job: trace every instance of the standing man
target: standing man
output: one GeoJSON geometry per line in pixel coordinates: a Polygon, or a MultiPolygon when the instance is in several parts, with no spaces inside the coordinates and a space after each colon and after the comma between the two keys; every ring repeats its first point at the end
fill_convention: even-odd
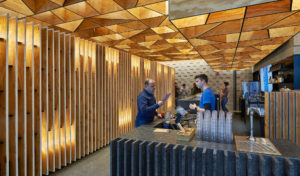
{"type": "Polygon", "coordinates": [[[143,124],[152,122],[154,120],[154,116],[158,116],[156,109],[157,109],[163,105],[170,95],[170,94],[165,95],[163,99],[163,100],[157,102],[156,104],[156,100],[154,96],[155,86],[155,81],[151,79],[146,79],[145,83],[145,87],[143,91],[139,94],[137,98],[138,112],[136,119],[135,127],[138,127],[143,124]]]}
{"type": "Polygon", "coordinates": [[[201,74],[196,76],[195,75],[196,86],[201,89],[202,89],[203,92],[200,100],[200,104],[199,107],[195,104],[191,104],[189,105],[190,109],[194,109],[197,108],[197,111],[203,111],[208,110],[212,111],[215,110],[215,96],[212,90],[209,88],[208,83],[208,79],[207,75],[203,74],[201,74]]]}

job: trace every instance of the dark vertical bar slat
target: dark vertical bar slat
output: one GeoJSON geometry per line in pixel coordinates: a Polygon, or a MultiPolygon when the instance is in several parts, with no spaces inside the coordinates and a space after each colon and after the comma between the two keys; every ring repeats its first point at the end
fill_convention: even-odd
{"type": "Polygon", "coordinates": [[[208,149],[204,148],[202,152],[201,159],[202,157],[202,162],[200,166],[198,166],[202,168],[201,176],[202,175],[206,175],[207,174],[206,171],[206,159],[205,154],[206,156],[206,150],[208,149]]]}
{"type": "Polygon", "coordinates": [[[247,175],[250,176],[255,176],[259,175],[259,158],[257,154],[253,154],[247,153],[247,175]]]}
{"type": "Polygon", "coordinates": [[[147,151],[147,176],[153,176],[154,174],[154,149],[155,145],[159,144],[156,142],[150,142],[147,146],[146,153],[147,151]]]}
{"type": "Polygon", "coordinates": [[[124,143],[128,140],[124,139],[120,139],[122,140],[117,141],[117,176],[123,176],[124,174],[124,143]]]}
{"type": "Polygon", "coordinates": [[[187,160],[187,166],[186,164],[187,174],[188,176],[192,176],[193,171],[192,169],[192,165],[193,161],[192,156],[193,147],[189,146],[188,146],[186,150],[187,154],[186,152],[187,160]]]}
{"type": "Polygon", "coordinates": [[[277,157],[273,156],[272,159],[272,174],[275,176],[280,176],[284,175],[284,159],[280,157],[277,157]]]}
{"type": "Polygon", "coordinates": [[[196,156],[195,161],[196,172],[195,175],[197,176],[201,176],[202,174],[202,170],[203,170],[201,166],[202,166],[203,161],[202,158],[202,154],[203,150],[202,148],[198,148],[198,147],[194,150],[195,152],[195,158],[196,156]]]}
{"type": "Polygon", "coordinates": [[[165,145],[165,143],[159,143],[155,146],[154,151],[154,172],[155,176],[161,176],[162,174],[162,163],[164,159],[162,155],[162,149],[165,145]]]}
{"type": "Polygon", "coordinates": [[[235,176],[236,159],[235,152],[229,151],[224,151],[224,175],[227,176],[235,176]]]}
{"type": "Polygon", "coordinates": [[[132,158],[131,151],[131,147],[133,146],[131,146],[134,141],[135,140],[127,140],[124,144],[124,176],[130,176],[131,174],[131,156],[132,158]]]}
{"type": "Polygon", "coordinates": [[[187,151],[186,153],[187,149],[187,146],[185,146],[181,149],[183,150],[179,150],[179,175],[187,175],[187,151]]]}
{"type": "Polygon", "coordinates": [[[172,148],[171,153],[170,161],[171,169],[171,174],[169,175],[174,176],[179,176],[179,151],[184,147],[181,145],[176,145],[172,148]]]}
{"type": "Polygon", "coordinates": [[[285,167],[286,175],[289,176],[299,176],[299,160],[293,159],[285,158],[285,167]]]}
{"type": "Polygon", "coordinates": [[[213,174],[213,150],[211,149],[206,149],[206,152],[203,151],[203,157],[205,157],[205,175],[208,176],[212,176],[213,174]]]}
{"type": "Polygon", "coordinates": [[[236,152],[236,175],[239,176],[246,176],[247,174],[247,157],[246,153],[238,152],[236,152]]]}
{"type": "Polygon", "coordinates": [[[165,176],[170,176],[171,170],[170,158],[171,154],[171,150],[173,149],[174,145],[175,144],[166,144],[162,149],[162,155],[163,159],[162,164],[162,175],[165,176]]]}
{"type": "Polygon", "coordinates": [[[136,176],[138,175],[139,163],[139,143],[140,145],[141,141],[134,141],[131,145],[131,156],[132,154],[131,159],[131,176],[136,176]]]}
{"type": "Polygon", "coordinates": [[[260,154],[259,157],[259,173],[260,175],[269,176],[272,174],[272,159],[271,157],[266,155],[264,156],[260,154]]]}
{"type": "Polygon", "coordinates": [[[116,176],[117,174],[117,141],[120,139],[115,139],[111,141],[110,144],[110,175],[112,176],[116,176]]]}
{"type": "Polygon", "coordinates": [[[139,144],[139,176],[145,176],[147,172],[146,171],[147,167],[146,166],[147,155],[146,154],[146,149],[148,142],[149,141],[145,141],[139,144]]]}
{"type": "Polygon", "coordinates": [[[213,175],[216,176],[223,176],[224,174],[224,151],[218,150],[214,150],[213,156],[214,160],[214,165],[213,172],[214,170],[213,175]]]}

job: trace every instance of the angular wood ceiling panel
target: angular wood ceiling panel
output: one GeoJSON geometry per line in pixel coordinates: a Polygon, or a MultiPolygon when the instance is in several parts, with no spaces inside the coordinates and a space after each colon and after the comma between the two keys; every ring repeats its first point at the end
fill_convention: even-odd
{"type": "Polygon", "coordinates": [[[207,19],[207,24],[211,23],[227,21],[231,20],[242,19],[244,18],[245,9],[246,9],[244,6],[243,8],[233,9],[219,12],[211,13],[209,16],[208,21],[207,19]]]}
{"type": "Polygon", "coordinates": [[[178,28],[183,28],[195,26],[201,25],[205,24],[206,20],[207,20],[208,14],[203,15],[197,16],[185,18],[182,19],[172,20],[172,23],[178,28]]]}
{"type": "Polygon", "coordinates": [[[83,20],[76,30],[77,31],[88,29],[99,27],[100,27],[100,25],[96,23],[95,24],[92,20],[88,19],[84,19],[86,20],[83,20]]]}
{"type": "Polygon", "coordinates": [[[183,33],[183,34],[185,37],[190,38],[195,38],[214,28],[219,25],[221,24],[219,23],[214,23],[216,24],[211,24],[196,26],[183,28],[179,30],[183,33]]]}
{"type": "Polygon", "coordinates": [[[137,4],[137,6],[142,6],[156,3],[165,1],[167,0],[139,0],[137,4]]]}
{"type": "Polygon", "coordinates": [[[300,25],[300,13],[298,12],[296,13],[295,13],[288,18],[286,18],[282,20],[277,23],[273,24],[275,25],[270,26],[270,28],[276,28],[280,27],[293,26],[300,25]]]}
{"type": "Polygon", "coordinates": [[[261,39],[265,39],[269,37],[268,35],[268,31],[266,30],[261,30],[259,31],[243,32],[241,34],[240,41],[255,40],[261,39]]]}
{"type": "Polygon", "coordinates": [[[149,27],[145,25],[145,24],[140,21],[132,21],[134,22],[123,23],[119,25],[123,26],[137,30],[140,30],[149,28],[149,27]]]}
{"type": "Polygon", "coordinates": [[[0,6],[0,13],[1,15],[5,14],[9,14],[9,16],[15,16],[19,18],[21,18],[27,16],[20,13],[7,9],[0,6]]]}
{"type": "Polygon", "coordinates": [[[54,9],[60,7],[59,5],[51,1],[47,0],[23,0],[23,1],[25,4],[26,5],[35,13],[39,13],[54,9]]]}
{"type": "Polygon", "coordinates": [[[84,20],[82,19],[78,20],[69,22],[56,25],[56,26],[72,32],[74,32],[82,22],[84,20]]]}
{"type": "Polygon", "coordinates": [[[59,6],[63,6],[63,5],[65,1],[66,0],[49,0],[52,1],[54,3],[58,4],[59,6]]]}
{"type": "Polygon", "coordinates": [[[54,14],[65,22],[73,21],[76,20],[84,18],[82,17],[81,16],[76,14],[69,10],[63,7],[60,7],[62,8],[58,8],[51,11],[54,13],[54,14]]]}
{"type": "Polygon", "coordinates": [[[137,8],[128,9],[129,12],[137,18],[140,19],[155,18],[153,17],[163,16],[163,14],[161,14],[152,10],[148,9],[144,7],[135,7],[137,8]]]}
{"type": "Polygon", "coordinates": [[[166,26],[161,26],[163,27],[156,27],[151,29],[154,31],[158,34],[170,33],[174,32],[174,30],[166,26]]]}
{"type": "Polygon", "coordinates": [[[137,20],[137,18],[135,17],[127,11],[125,10],[121,10],[123,11],[119,11],[106,14],[97,16],[93,18],[106,19],[115,19],[130,20],[137,20]]]}
{"type": "Polygon", "coordinates": [[[81,16],[85,17],[89,17],[99,15],[99,12],[98,12],[93,8],[86,2],[82,2],[78,3],[72,5],[66,6],[64,7],[71,11],[81,16]]]}
{"type": "Polygon", "coordinates": [[[114,0],[115,2],[119,4],[122,8],[126,9],[135,7],[138,1],[139,0],[114,0]]]}
{"type": "Polygon", "coordinates": [[[110,29],[110,30],[115,32],[118,33],[122,33],[130,31],[134,30],[133,29],[119,25],[113,25],[109,26],[106,26],[106,28],[110,29]]]}
{"type": "Polygon", "coordinates": [[[87,0],[87,3],[95,9],[101,14],[113,12],[123,10],[123,8],[118,4],[114,1],[112,0],[87,0]]]}
{"type": "Polygon", "coordinates": [[[251,6],[247,8],[246,17],[246,18],[251,17],[266,15],[290,11],[290,0],[281,0],[273,2],[257,5],[251,6]]]}
{"type": "Polygon", "coordinates": [[[32,15],[35,13],[21,0],[7,0],[3,2],[1,2],[0,6],[19,13],[26,15],[32,15]]]}
{"type": "Polygon", "coordinates": [[[225,22],[219,25],[211,30],[207,32],[200,36],[203,37],[218,35],[227,34],[237,33],[241,31],[241,28],[243,20],[235,20],[231,21],[225,22]]]}
{"type": "Polygon", "coordinates": [[[168,15],[168,1],[165,1],[163,2],[152,4],[145,6],[145,7],[157,12],[164,15],[168,15]]]}
{"type": "Polygon", "coordinates": [[[292,3],[292,10],[300,10],[300,0],[293,0],[292,3]]]}
{"type": "Polygon", "coordinates": [[[49,23],[54,25],[57,24],[64,22],[50,11],[46,11],[48,12],[39,13],[41,14],[33,15],[32,17],[38,20],[49,23]]]}
{"type": "Polygon", "coordinates": [[[286,27],[278,28],[273,28],[269,29],[270,37],[271,38],[281,37],[292,36],[296,34],[300,31],[300,26],[294,26],[290,27],[286,27]]]}
{"type": "Polygon", "coordinates": [[[163,21],[164,22],[167,18],[169,16],[159,16],[159,17],[144,19],[141,20],[141,22],[149,27],[156,27],[161,25],[163,21]]]}

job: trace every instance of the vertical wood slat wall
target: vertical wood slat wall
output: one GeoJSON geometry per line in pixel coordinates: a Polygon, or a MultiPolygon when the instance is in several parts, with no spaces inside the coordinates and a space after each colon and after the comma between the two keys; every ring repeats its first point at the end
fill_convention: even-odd
{"type": "Polygon", "coordinates": [[[265,95],[265,136],[270,138],[290,140],[300,146],[300,111],[299,107],[300,101],[300,91],[292,91],[290,92],[266,92],[265,95]]]}
{"type": "Polygon", "coordinates": [[[0,175],[37,175],[48,174],[90,154],[108,144],[113,139],[134,128],[137,111],[136,101],[138,93],[144,89],[144,79],[149,78],[155,79],[157,83],[155,95],[159,101],[165,93],[172,93],[171,97],[167,103],[159,109],[159,113],[174,108],[174,69],[146,59],[135,56],[60,32],[12,17],[0,16],[0,131],[0,175]]]}

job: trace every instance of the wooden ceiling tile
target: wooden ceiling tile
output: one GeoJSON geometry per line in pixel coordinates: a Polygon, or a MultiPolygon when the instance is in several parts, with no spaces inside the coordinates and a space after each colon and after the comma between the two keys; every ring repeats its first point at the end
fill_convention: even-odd
{"type": "Polygon", "coordinates": [[[160,25],[161,26],[165,26],[172,25],[171,21],[170,23],[168,16],[160,25]]]}
{"type": "Polygon", "coordinates": [[[243,29],[242,31],[248,31],[259,30],[264,29],[273,24],[285,18],[295,12],[287,12],[285,13],[281,13],[270,15],[254,17],[250,18],[246,18],[244,22],[243,29]]]}
{"type": "Polygon", "coordinates": [[[94,8],[101,14],[113,12],[123,10],[123,8],[114,1],[112,0],[87,0],[87,4],[88,3],[94,8]]]}
{"type": "Polygon", "coordinates": [[[240,41],[255,40],[261,39],[265,39],[269,37],[268,35],[268,31],[266,30],[261,30],[259,31],[243,32],[241,34],[240,41]]]}
{"type": "Polygon", "coordinates": [[[115,45],[114,47],[121,49],[131,48],[129,47],[131,46],[126,45],[115,45]]]}
{"type": "Polygon", "coordinates": [[[121,33],[131,31],[134,29],[129,28],[119,25],[112,25],[110,26],[106,26],[106,28],[111,29],[109,30],[113,31],[117,33],[121,33]]]}
{"type": "Polygon", "coordinates": [[[108,38],[104,36],[99,36],[95,37],[90,38],[99,42],[104,42],[112,40],[113,39],[108,38]]]}
{"type": "Polygon", "coordinates": [[[212,44],[216,44],[220,42],[218,42],[212,41],[200,39],[189,39],[189,42],[194,46],[205,45],[212,44]]]}
{"type": "Polygon", "coordinates": [[[137,18],[140,19],[155,18],[153,17],[163,16],[163,14],[161,14],[152,10],[148,9],[144,7],[138,7],[130,9],[127,10],[137,18]]]}
{"type": "Polygon", "coordinates": [[[84,19],[81,23],[76,30],[77,31],[88,29],[99,27],[100,27],[99,24],[93,22],[92,20],[88,19],[84,19]]]}
{"type": "Polygon", "coordinates": [[[240,41],[239,40],[238,47],[245,47],[255,45],[260,43],[264,40],[250,40],[246,41],[240,41]]]}
{"type": "Polygon", "coordinates": [[[300,0],[293,0],[292,3],[292,8],[293,12],[295,10],[300,10],[300,0]]]}
{"type": "Polygon", "coordinates": [[[0,13],[1,15],[5,14],[9,14],[9,16],[15,16],[19,18],[25,17],[26,16],[22,14],[8,9],[1,7],[0,8],[0,13]]]}
{"type": "Polygon", "coordinates": [[[97,36],[98,35],[95,35],[94,29],[86,29],[88,30],[84,30],[76,32],[71,33],[71,35],[73,35],[77,37],[84,38],[89,38],[97,36]]]}
{"type": "Polygon", "coordinates": [[[22,0],[7,0],[3,2],[1,2],[0,6],[19,13],[26,15],[32,15],[34,14],[32,10],[26,5],[25,4],[22,0]]]}
{"type": "Polygon", "coordinates": [[[169,18],[167,17],[169,16],[160,16],[158,17],[146,19],[141,20],[142,23],[150,27],[155,27],[160,26],[163,21],[169,18]]]}
{"type": "Polygon", "coordinates": [[[260,51],[258,49],[251,47],[239,47],[238,49],[237,47],[237,52],[251,52],[260,51]]]}
{"type": "Polygon", "coordinates": [[[78,20],[69,22],[56,25],[56,26],[72,32],[74,32],[81,23],[83,20],[84,19],[82,19],[78,20]]]}
{"type": "Polygon", "coordinates": [[[290,16],[289,17],[282,20],[277,23],[273,24],[275,25],[270,26],[270,28],[274,28],[283,27],[291,26],[300,25],[300,13],[298,12],[290,16]]]}
{"type": "MultiPolygon", "coordinates": [[[[198,51],[202,56],[206,58],[207,55],[211,55],[220,51],[221,50],[206,50],[206,51],[199,49],[198,51]]],[[[221,56],[214,56],[218,58],[221,56]]]]}
{"type": "Polygon", "coordinates": [[[232,42],[237,42],[239,40],[240,34],[241,33],[235,33],[233,34],[227,34],[226,37],[226,42],[229,42],[227,43],[232,42]]]}
{"type": "Polygon", "coordinates": [[[273,2],[261,4],[247,7],[246,18],[251,17],[260,16],[265,15],[278,13],[291,11],[290,10],[290,0],[281,0],[273,2]]]}
{"type": "Polygon", "coordinates": [[[126,38],[129,38],[138,34],[142,32],[144,30],[135,30],[133,31],[121,33],[119,34],[126,38]]]}
{"type": "Polygon", "coordinates": [[[181,29],[180,30],[183,34],[185,37],[189,38],[193,38],[197,37],[214,28],[220,24],[221,23],[216,23],[212,24],[204,25],[189,27],[181,29]]]}
{"type": "Polygon", "coordinates": [[[52,25],[46,22],[41,21],[37,19],[31,17],[27,17],[25,18],[27,22],[32,22],[36,24],[40,24],[44,26],[48,26],[52,25]]]}
{"type": "Polygon", "coordinates": [[[66,0],[49,0],[52,1],[54,3],[58,4],[59,6],[63,6],[63,5],[65,1],[66,0]]]}
{"type": "Polygon", "coordinates": [[[81,19],[82,17],[65,8],[63,7],[61,8],[59,8],[52,10],[53,13],[65,22],[67,22],[81,19]]]}
{"type": "Polygon", "coordinates": [[[168,1],[164,1],[162,2],[156,3],[145,6],[145,7],[155,11],[164,15],[168,15],[168,1]]]}
{"type": "Polygon", "coordinates": [[[194,48],[198,51],[202,51],[215,50],[219,50],[217,48],[212,45],[199,45],[201,46],[197,46],[194,48]]]}
{"type": "Polygon", "coordinates": [[[47,0],[23,0],[23,1],[33,12],[37,14],[38,13],[44,12],[50,10],[60,7],[61,6],[51,1],[47,0]]]}
{"type": "Polygon", "coordinates": [[[291,36],[286,36],[288,37],[281,37],[268,39],[264,40],[261,42],[256,45],[267,45],[282,44],[291,38],[291,36]]]}
{"type": "Polygon", "coordinates": [[[166,40],[162,39],[163,40],[158,40],[152,45],[160,45],[169,44],[166,40]]]}
{"type": "Polygon", "coordinates": [[[161,26],[163,27],[158,27],[152,28],[150,28],[158,34],[171,33],[175,31],[170,28],[166,26],[161,26]]]}
{"type": "Polygon", "coordinates": [[[137,18],[136,18],[127,11],[125,10],[121,10],[123,11],[119,11],[106,14],[97,16],[93,18],[106,19],[112,19],[110,20],[114,19],[131,20],[137,20],[137,18]]]}
{"type": "Polygon", "coordinates": [[[86,0],[65,0],[64,2],[64,6],[72,5],[73,4],[85,1],[86,0]]]}
{"type": "Polygon", "coordinates": [[[98,28],[94,28],[95,36],[106,35],[107,35],[115,33],[115,32],[112,31],[104,27],[96,27],[98,28]]]}
{"type": "Polygon", "coordinates": [[[233,42],[231,43],[227,43],[213,44],[216,48],[221,49],[235,48],[237,46],[237,42],[233,42]]]}
{"type": "Polygon", "coordinates": [[[137,4],[137,6],[142,6],[150,4],[154,4],[154,3],[166,1],[167,0],[139,0],[137,4]]]}
{"type": "Polygon", "coordinates": [[[127,44],[134,43],[134,42],[128,39],[126,39],[122,41],[117,44],[123,45],[127,44]]]}
{"type": "Polygon", "coordinates": [[[169,43],[176,43],[187,42],[187,40],[185,39],[167,39],[165,40],[169,43]]]}
{"type": "Polygon", "coordinates": [[[143,42],[137,43],[140,45],[148,48],[149,47],[155,43],[157,41],[152,41],[148,42],[143,42]]]}
{"type": "MultiPolygon", "coordinates": [[[[160,34],[161,37],[165,39],[170,39],[176,37],[178,37],[177,34],[178,36],[178,32],[172,32],[174,33],[170,33],[160,34]]],[[[179,38],[177,38],[177,39],[178,39],[179,38]]]]}
{"type": "Polygon", "coordinates": [[[115,2],[119,4],[122,8],[126,9],[135,7],[138,1],[139,0],[114,0],[115,2]]]}
{"type": "Polygon", "coordinates": [[[140,21],[132,21],[134,22],[123,23],[119,25],[123,26],[137,30],[143,30],[149,28],[149,27],[144,24],[140,21]]]}
{"type": "Polygon", "coordinates": [[[145,40],[146,42],[149,41],[154,41],[163,39],[161,36],[157,35],[148,35],[150,36],[145,36],[145,40]]]}
{"type": "Polygon", "coordinates": [[[95,23],[96,23],[100,26],[108,26],[112,25],[119,24],[131,21],[131,20],[115,19],[104,19],[92,17],[93,18],[85,18],[88,19],[94,22],[95,23]]]}
{"type": "Polygon", "coordinates": [[[178,28],[183,28],[195,26],[206,24],[205,23],[208,16],[208,14],[204,14],[206,15],[195,16],[181,19],[172,20],[172,23],[178,28]]]}
{"type": "Polygon", "coordinates": [[[207,24],[212,23],[226,21],[240,19],[244,18],[245,8],[245,7],[241,8],[234,9],[223,11],[212,13],[209,16],[208,21],[207,19],[207,24]]]}
{"type": "Polygon", "coordinates": [[[238,20],[236,20],[225,22],[219,25],[211,30],[207,32],[200,36],[204,37],[217,35],[228,34],[237,33],[241,31],[242,19],[238,20]]]}
{"type": "Polygon", "coordinates": [[[78,3],[64,7],[71,11],[81,16],[85,17],[89,17],[99,15],[99,13],[87,3],[85,2],[82,2],[78,3]]]}
{"type": "Polygon", "coordinates": [[[120,40],[125,38],[119,34],[111,34],[109,35],[105,35],[104,37],[114,40],[120,40]]]}
{"type": "Polygon", "coordinates": [[[299,32],[300,30],[300,26],[292,26],[290,27],[274,28],[269,29],[270,37],[271,38],[283,37],[288,36],[292,36],[299,32]]]}
{"type": "Polygon", "coordinates": [[[282,44],[277,44],[275,45],[266,45],[256,46],[252,46],[260,50],[274,50],[280,46],[282,44]]]}
{"type": "Polygon", "coordinates": [[[32,17],[41,21],[43,21],[53,25],[58,24],[64,22],[60,19],[50,11],[48,11],[46,12],[35,15],[32,16],[32,17]]]}

